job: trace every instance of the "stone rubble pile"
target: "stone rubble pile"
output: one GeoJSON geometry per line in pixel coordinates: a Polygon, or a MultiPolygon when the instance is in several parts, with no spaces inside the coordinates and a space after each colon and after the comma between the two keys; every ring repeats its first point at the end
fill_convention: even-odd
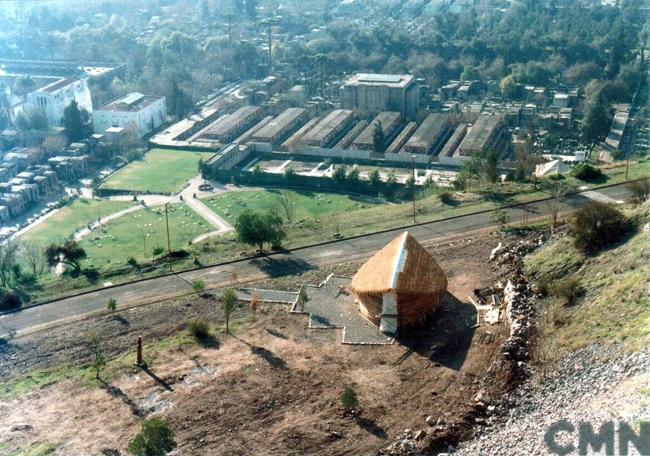
{"type": "MultiPolygon", "coordinates": [[[[650,374],[650,355],[641,352],[626,354],[611,345],[594,345],[579,350],[562,357],[555,365],[549,368],[540,382],[528,382],[487,407],[488,419],[485,426],[479,425],[474,429],[474,439],[460,445],[457,455],[541,455],[550,454],[544,441],[544,435],[553,423],[564,419],[575,426],[582,422],[591,423],[596,432],[604,421],[624,421],[632,425],[639,420],[650,421],[650,404],[641,400],[641,393],[633,388],[630,392],[621,387],[624,381],[634,376],[650,374]]],[[[639,454],[630,446],[630,454],[639,454]]]]}

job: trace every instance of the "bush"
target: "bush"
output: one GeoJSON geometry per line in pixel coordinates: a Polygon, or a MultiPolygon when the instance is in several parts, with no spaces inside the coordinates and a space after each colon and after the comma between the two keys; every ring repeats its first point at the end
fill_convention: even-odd
{"type": "Polygon", "coordinates": [[[174,439],[174,432],[164,420],[157,418],[153,418],[144,421],[141,432],[136,435],[128,444],[128,448],[131,453],[136,456],[163,456],[173,450],[176,446],[174,439]]]}
{"type": "Polygon", "coordinates": [[[596,202],[592,202],[577,210],[573,221],[572,232],[575,246],[584,252],[591,253],[596,252],[621,240],[628,235],[632,228],[632,225],[625,215],[612,206],[607,204],[596,202]]]}
{"type": "Polygon", "coordinates": [[[452,193],[448,191],[444,191],[439,194],[439,198],[442,203],[446,205],[450,205],[454,202],[452,193]]]}
{"type": "Polygon", "coordinates": [[[341,395],[340,399],[342,406],[347,410],[345,411],[350,411],[358,407],[358,399],[357,394],[354,389],[350,387],[346,387],[341,395]]]}
{"type": "Polygon", "coordinates": [[[20,308],[22,304],[22,301],[18,294],[11,290],[4,290],[0,292],[0,311],[5,311],[16,310],[20,308]]]}
{"type": "Polygon", "coordinates": [[[590,165],[586,163],[578,163],[571,171],[571,176],[579,179],[585,181],[590,181],[595,180],[603,176],[602,171],[598,168],[590,165]]]}
{"type": "Polygon", "coordinates": [[[632,195],[632,201],[638,204],[640,204],[646,201],[650,198],[650,180],[649,176],[644,178],[630,182],[625,186],[632,195]]]}
{"type": "Polygon", "coordinates": [[[553,174],[549,176],[549,179],[555,181],[565,180],[567,178],[562,174],[553,174]]]}
{"type": "Polygon", "coordinates": [[[563,300],[565,305],[569,305],[573,303],[576,298],[583,294],[584,291],[578,279],[574,278],[566,278],[568,279],[561,280],[551,285],[550,290],[552,295],[563,300]]]}
{"type": "Polygon", "coordinates": [[[153,255],[156,256],[163,254],[165,250],[162,246],[155,246],[153,250],[153,255]]]}
{"type": "Polygon", "coordinates": [[[196,319],[189,322],[188,327],[189,332],[194,338],[199,339],[205,339],[210,337],[210,325],[203,320],[196,319]]]}
{"type": "Polygon", "coordinates": [[[204,292],[206,288],[205,283],[202,279],[196,279],[192,280],[192,287],[195,292],[200,294],[204,292]]]}

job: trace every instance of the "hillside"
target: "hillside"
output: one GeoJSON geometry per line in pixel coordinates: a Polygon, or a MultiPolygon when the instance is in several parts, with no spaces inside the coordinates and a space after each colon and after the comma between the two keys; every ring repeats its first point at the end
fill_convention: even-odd
{"type": "MultiPolygon", "coordinates": [[[[650,420],[650,286],[650,202],[638,207],[625,209],[626,214],[638,222],[638,230],[618,245],[591,256],[583,254],[574,247],[570,233],[560,234],[524,259],[524,272],[540,293],[539,308],[537,354],[531,379],[515,391],[490,404],[488,411],[487,426],[475,429],[475,439],[460,446],[459,454],[500,454],[504,450],[513,455],[536,454],[550,454],[544,437],[552,424],[564,419],[577,429],[580,422],[590,423],[596,433],[603,423],[613,421],[617,427],[626,422],[638,434],[639,422],[650,420]],[[558,283],[575,283],[576,295],[569,303],[555,291],[558,283]],[[540,298],[548,290],[548,297],[540,298]]],[[[564,435],[557,440],[578,445],[578,430],[564,435]]],[[[630,443],[630,454],[638,454],[630,443]]]]}

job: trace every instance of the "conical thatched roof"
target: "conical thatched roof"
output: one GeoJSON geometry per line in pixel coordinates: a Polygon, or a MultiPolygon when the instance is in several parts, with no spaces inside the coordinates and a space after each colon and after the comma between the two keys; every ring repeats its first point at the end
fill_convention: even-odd
{"type": "Polygon", "coordinates": [[[443,271],[431,255],[408,232],[404,232],[378,252],[360,268],[353,278],[351,285],[352,291],[358,294],[380,294],[393,291],[413,294],[440,293],[447,289],[447,280],[443,271]]]}

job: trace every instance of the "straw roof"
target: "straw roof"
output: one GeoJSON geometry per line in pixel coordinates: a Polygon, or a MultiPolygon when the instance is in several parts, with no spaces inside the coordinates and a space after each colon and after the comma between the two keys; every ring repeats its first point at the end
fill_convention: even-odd
{"type": "Polygon", "coordinates": [[[381,294],[389,292],[398,292],[414,294],[431,294],[444,292],[447,287],[447,280],[443,271],[431,255],[408,232],[404,232],[378,252],[360,268],[352,279],[351,290],[357,294],[381,294]]]}

